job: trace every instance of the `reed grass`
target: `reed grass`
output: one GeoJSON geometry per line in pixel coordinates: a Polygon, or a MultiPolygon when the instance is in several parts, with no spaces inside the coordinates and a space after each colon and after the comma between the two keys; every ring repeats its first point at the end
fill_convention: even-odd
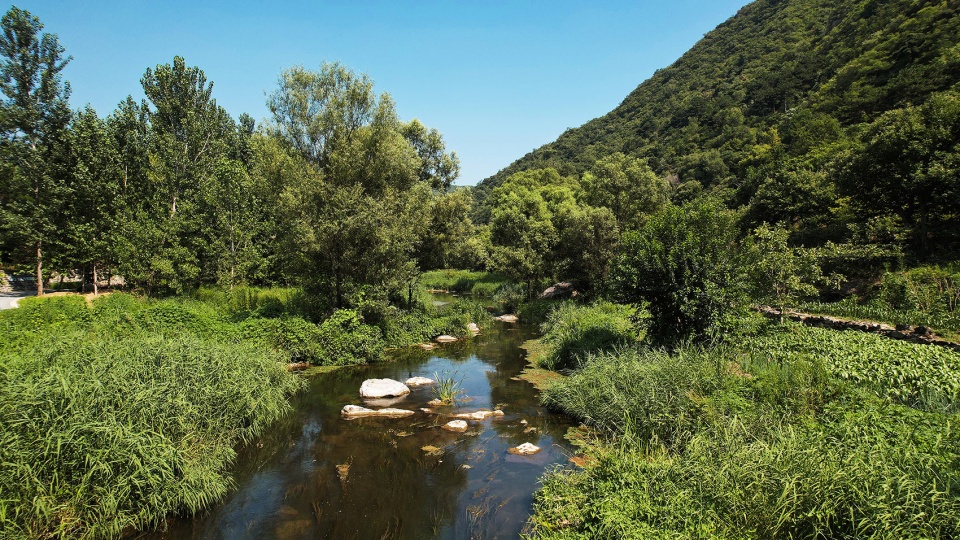
{"type": "Polygon", "coordinates": [[[161,523],[170,513],[192,513],[221,498],[233,484],[229,471],[236,445],[251,441],[289,408],[288,397],[304,383],[284,368],[289,355],[249,340],[237,339],[230,316],[209,303],[193,300],[146,300],[123,294],[114,294],[98,299],[90,309],[81,296],[29,299],[20,308],[0,313],[0,446],[0,538],[114,538],[161,523]]]}

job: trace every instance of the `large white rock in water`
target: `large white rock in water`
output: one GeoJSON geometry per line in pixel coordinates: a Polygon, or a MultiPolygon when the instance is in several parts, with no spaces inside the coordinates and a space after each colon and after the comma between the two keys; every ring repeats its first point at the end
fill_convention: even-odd
{"type": "Polygon", "coordinates": [[[441,427],[446,430],[460,433],[464,432],[468,429],[468,425],[466,421],[462,420],[453,420],[441,427]]]}
{"type": "Polygon", "coordinates": [[[450,343],[458,341],[458,338],[448,335],[441,335],[433,339],[438,343],[450,343]]]}
{"type": "Polygon", "coordinates": [[[380,417],[399,418],[409,416],[415,414],[414,411],[392,408],[379,409],[375,410],[355,405],[345,405],[340,413],[347,418],[374,417],[380,417]]]}
{"type": "Polygon", "coordinates": [[[410,389],[401,382],[390,379],[368,379],[363,382],[360,389],[361,396],[365,398],[380,398],[394,396],[402,396],[410,393],[410,389]]]}
{"type": "Polygon", "coordinates": [[[419,377],[412,377],[406,380],[404,384],[408,386],[413,386],[430,385],[435,383],[435,381],[429,378],[423,377],[417,376],[419,377]]]}
{"type": "Polygon", "coordinates": [[[528,442],[529,443],[524,443],[514,448],[509,448],[508,451],[510,454],[519,455],[530,455],[538,453],[541,449],[533,444],[528,442]]]}

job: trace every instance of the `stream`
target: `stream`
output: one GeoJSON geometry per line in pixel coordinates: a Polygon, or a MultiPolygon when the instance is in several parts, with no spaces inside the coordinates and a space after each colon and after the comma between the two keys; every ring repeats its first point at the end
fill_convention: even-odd
{"type": "Polygon", "coordinates": [[[541,475],[554,464],[566,464],[574,450],[563,437],[571,421],[540,406],[533,385],[516,378],[526,364],[520,344],[534,335],[531,327],[490,321],[479,336],[426,351],[415,348],[393,351],[385,363],[341,369],[311,377],[309,387],[293,400],[293,411],[240,452],[234,471],[237,485],[222,502],[191,518],[170,521],[167,530],[144,536],[153,539],[328,538],[359,539],[415,539],[516,538],[523,531],[541,475]],[[418,411],[414,416],[400,419],[376,418],[345,420],[339,412],[347,404],[365,405],[358,392],[365,378],[390,378],[401,381],[417,375],[436,379],[436,375],[452,375],[461,381],[465,399],[442,412],[470,412],[480,409],[502,408],[504,416],[470,422],[467,433],[454,433],[439,428],[450,419],[447,414],[429,414],[419,410],[435,397],[432,387],[411,387],[412,392],[392,406],[418,411]],[[506,450],[528,441],[543,449],[533,456],[515,456],[506,450]]]}

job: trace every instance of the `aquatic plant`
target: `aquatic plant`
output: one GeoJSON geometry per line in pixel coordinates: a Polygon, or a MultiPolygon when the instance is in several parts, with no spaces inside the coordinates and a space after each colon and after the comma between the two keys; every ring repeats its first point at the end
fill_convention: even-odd
{"type": "Polygon", "coordinates": [[[434,393],[437,399],[447,404],[454,403],[458,397],[463,393],[462,386],[462,378],[458,379],[456,371],[452,374],[445,372],[441,374],[435,373],[434,376],[436,383],[434,387],[434,393]]]}

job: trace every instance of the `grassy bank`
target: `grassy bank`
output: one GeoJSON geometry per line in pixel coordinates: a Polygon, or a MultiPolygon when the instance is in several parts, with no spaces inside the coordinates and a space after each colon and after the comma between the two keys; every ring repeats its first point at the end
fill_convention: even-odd
{"type": "Polygon", "coordinates": [[[0,446],[0,539],[111,538],[160,524],[171,513],[190,514],[221,498],[233,486],[229,470],[238,444],[249,442],[289,408],[289,396],[303,387],[302,379],[286,370],[287,361],[308,361],[319,366],[340,366],[380,360],[386,347],[413,344],[444,333],[466,336],[468,322],[482,323],[489,316],[479,303],[459,302],[438,309],[428,305],[407,312],[382,303],[365,302],[353,310],[337,310],[317,323],[310,319],[313,308],[297,289],[236,289],[232,291],[202,290],[189,297],[154,300],[119,293],[103,296],[88,304],[81,295],[23,299],[19,309],[0,312],[0,446]]]}
{"type": "Polygon", "coordinates": [[[593,426],[597,435],[586,446],[585,469],[558,469],[546,477],[530,522],[533,538],[950,538],[960,533],[960,434],[956,427],[960,393],[960,355],[940,348],[893,341],[875,335],[751,321],[741,334],[714,348],[683,347],[671,352],[636,346],[579,355],[578,369],[543,392],[545,401],[593,426]]]}
{"type": "Polygon", "coordinates": [[[489,297],[494,295],[500,287],[513,283],[505,277],[495,273],[470,271],[466,270],[445,269],[425,272],[420,276],[420,284],[429,289],[441,290],[465,294],[471,294],[489,297]]]}
{"type": "Polygon", "coordinates": [[[254,343],[204,337],[212,328],[196,323],[196,331],[158,330],[163,311],[149,305],[138,311],[121,310],[120,305],[141,301],[120,296],[102,297],[89,308],[81,296],[25,300],[21,308],[0,313],[0,331],[5,338],[0,346],[0,438],[4,456],[0,471],[2,538],[115,538],[126,532],[155,525],[172,512],[193,512],[222,497],[233,484],[228,470],[236,444],[251,440],[288,409],[288,396],[301,388],[301,380],[285,370],[286,355],[254,343]]]}

